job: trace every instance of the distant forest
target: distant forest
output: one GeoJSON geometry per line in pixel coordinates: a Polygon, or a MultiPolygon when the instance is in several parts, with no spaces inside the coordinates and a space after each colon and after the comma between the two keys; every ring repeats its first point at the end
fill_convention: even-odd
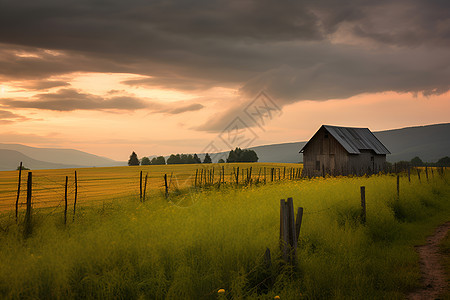
{"type": "MultiPolygon", "coordinates": [[[[171,154],[166,160],[164,156],[153,157],[151,160],[149,157],[143,157],[139,159],[137,154],[133,151],[129,158],[128,163],[129,166],[146,165],[153,165],[176,164],[192,164],[209,163],[213,163],[211,156],[207,152],[202,162],[197,154],[171,154]]],[[[227,163],[238,162],[258,162],[258,156],[254,150],[245,149],[243,150],[237,147],[236,149],[230,151],[226,160],[227,163]]],[[[216,163],[225,163],[224,159],[219,159],[216,163]]]]}

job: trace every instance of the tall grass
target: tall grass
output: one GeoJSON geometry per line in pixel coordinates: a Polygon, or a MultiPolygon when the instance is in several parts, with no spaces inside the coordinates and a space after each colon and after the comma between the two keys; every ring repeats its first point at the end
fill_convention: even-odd
{"type": "Polygon", "coordinates": [[[0,237],[0,298],[65,298],[165,299],[242,298],[270,299],[277,295],[284,299],[389,299],[400,298],[418,284],[419,271],[413,245],[422,242],[433,226],[448,219],[450,194],[447,175],[445,180],[436,176],[429,183],[401,178],[401,197],[396,199],[396,177],[384,175],[367,178],[330,178],[283,182],[239,189],[215,189],[183,193],[167,201],[158,195],[143,204],[131,197],[93,207],[82,207],[75,221],[64,228],[62,214],[50,213],[43,208],[34,215],[34,233],[29,239],[23,238],[21,225],[11,224],[9,215],[3,215],[0,237]],[[291,269],[278,262],[279,199],[293,196],[295,206],[305,207],[298,254],[298,265],[291,269]],[[367,222],[364,227],[358,220],[360,200],[359,188],[366,185],[367,222]],[[273,259],[271,268],[264,267],[263,255],[267,246],[271,250],[273,259]],[[216,293],[221,287],[227,292],[222,297],[216,293]]]}

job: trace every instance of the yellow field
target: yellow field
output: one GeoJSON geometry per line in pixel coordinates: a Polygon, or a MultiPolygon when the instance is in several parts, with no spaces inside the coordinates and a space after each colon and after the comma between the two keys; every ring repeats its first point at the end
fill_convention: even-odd
{"type": "MultiPolygon", "coordinates": [[[[239,178],[240,183],[246,175],[246,169],[252,168],[252,179],[256,180],[259,176],[262,181],[265,167],[267,181],[271,181],[270,168],[276,168],[280,171],[275,177],[288,177],[291,168],[300,168],[302,164],[262,163],[234,163],[232,164],[212,164],[204,165],[200,164],[120,167],[43,170],[32,170],[33,176],[33,193],[32,197],[33,207],[52,207],[64,205],[65,176],[69,176],[68,193],[68,201],[70,206],[74,199],[74,172],[77,171],[78,183],[78,194],[77,205],[83,205],[115,200],[126,196],[139,197],[139,185],[140,171],[143,171],[144,178],[148,172],[147,193],[148,197],[164,192],[164,174],[167,174],[170,192],[177,188],[182,189],[194,185],[196,170],[206,169],[209,173],[214,167],[214,182],[218,182],[220,170],[224,167],[226,183],[235,182],[234,171],[238,166],[240,171],[239,178]]],[[[18,171],[1,171],[0,176],[0,212],[14,209],[17,195],[18,171]]],[[[26,183],[28,171],[22,171],[21,189],[19,205],[24,206],[26,199],[26,183]]],[[[198,182],[201,176],[198,175],[198,182]]]]}

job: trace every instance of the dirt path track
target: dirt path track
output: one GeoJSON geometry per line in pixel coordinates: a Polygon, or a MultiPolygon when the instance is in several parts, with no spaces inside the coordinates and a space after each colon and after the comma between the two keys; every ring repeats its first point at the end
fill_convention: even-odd
{"type": "Polygon", "coordinates": [[[413,292],[408,295],[408,299],[414,300],[423,299],[437,299],[439,295],[443,293],[447,287],[446,276],[441,263],[442,254],[439,253],[439,245],[450,229],[450,221],[443,224],[436,229],[435,233],[427,238],[427,242],[425,245],[417,246],[415,250],[419,253],[420,259],[420,264],[422,279],[422,288],[413,292]]]}

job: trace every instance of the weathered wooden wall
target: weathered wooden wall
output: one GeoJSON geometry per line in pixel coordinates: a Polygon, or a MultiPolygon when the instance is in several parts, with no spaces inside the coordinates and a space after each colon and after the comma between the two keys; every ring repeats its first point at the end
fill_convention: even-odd
{"type": "Polygon", "coordinates": [[[311,139],[303,153],[303,164],[304,162],[303,176],[320,176],[325,174],[336,175],[345,175],[352,174],[361,175],[367,173],[376,173],[383,170],[386,160],[386,155],[377,155],[371,150],[362,150],[360,154],[349,154],[334,137],[322,127],[311,139]]]}

